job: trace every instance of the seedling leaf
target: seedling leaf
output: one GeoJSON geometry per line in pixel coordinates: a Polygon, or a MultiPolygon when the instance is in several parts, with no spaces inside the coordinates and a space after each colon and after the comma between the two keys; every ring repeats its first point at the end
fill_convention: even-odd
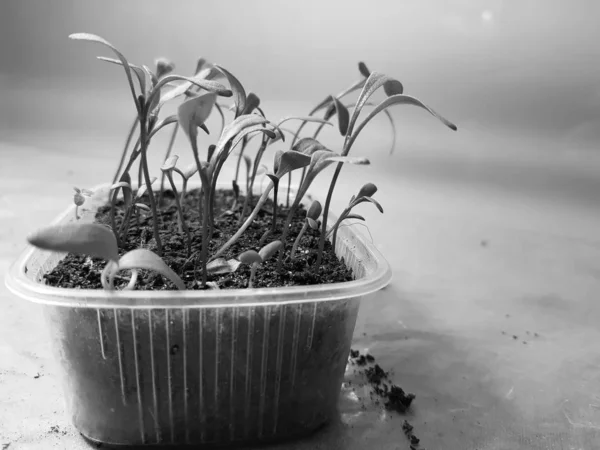
{"type": "Polygon", "coordinates": [[[362,61],[358,63],[358,68],[361,74],[366,78],[368,78],[369,77],[371,73],[364,62],[363,63],[362,61]]]}
{"type": "MultiPolygon", "coordinates": [[[[136,65],[129,63],[130,69],[135,73],[138,80],[140,87],[141,92],[147,92],[148,84],[147,85],[146,75],[143,69],[136,65]]],[[[123,63],[118,59],[101,56],[98,56],[97,59],[103,61],[111,63],[116,65],[123,66],[123,63]]]]}
{"type": "Polygon", "coordinates": [[[174,169],[178,160],[178,155],[173,155],[165,160],[165,161],[161,167],[161,171],[165,172],[170,171],[174,169]]]}
{"type": "Polygon", "coordinates": [[[260,100],[258,96],[252,92],[249,92],[246,98],[246,102],[245,107],[242,113],[242,115],[248,114],[252,113],[255,109],[259,107],[260,103],[260,100]]]}
{"type": "Polygon", "coordinates": [[[378,190],[376,185],[372,183],[366,183],[366,184],[362,186],[357,195],[357,198],[366,197],[372,197],[377,191],[378,190]]]}
{"type": "Polygon", "coordinates": [[[362,216],[357,214],[351,213],[349,215],[348,213],[345,217],[346,221],[348,219],[354,219],[358,220],[365,221],[365,218],[362,216]]]}
{"type": "Polygon", "coordinates": [[[372,72],[366,81],[364,86],[357,100],[352,116],[351,116],[347,134],[351,135],[353,132],[355,124],[361,111],[365,104],[374,92],[390,80],[394,79],[378,72],[372,72]]]}
{"type": "Polygon", "coordinates": [[[308,155],[312,155],[314,153],[319,150],[327,150],[325,146],[323,146],[320,142],[313,138],[307,137],[299,140],[291,149],[308,155]]]}
{"type": "Polygon", "coordinates": [[[379,202],[378,202],[374,199],[370,197],[363,197],[358,199],[357,199],[355,203],[357,205],[364,202],[370,202],[374,204],[381,213],[383,213],[384,212],[382,207],[379,202]]]}
{"type": "Polygon", "coordinates": [[[175,69],[175,64],[171,61],[166,58],[158,58],[155,60],[156,72],[156,77],[159,79],[163,77],[167,74],[171,72],[175,69]]]}
{"type": "Polygon", "coordinates": [[[135,249],[122,256],[118,262],[119,270],[125,270],[140,269],[151,270],[161,274],[173,282],[179,290],[185,290],[186,286],[179,276],[156,254],[147,249],[135,249]]]}
{"type": "Polygon", "coordinates": [[[135,89],[133,83],[130,66],[127,60],[122,53],[118,50],[110,43],[101,37],[93,34],[85,33],[74,33],[69,36],[70,39],[77,40],[81,40],[98,43],[103,45],[111,49],[117,56],[121,62],[125,71],[132,95],[137,106],[137,97],[135,89]]]}
{"type": "Polygon", "coordinates": [[[214,274],[214,275],[234,273],[239,267],[241,263],[240,261],[233,259],[227,260],[224,258],[217,258],[207,264],[207,270],[209,274],[214,274]]]}
{"type": "Polygon", "coordinates": [[[189,180],[192,176],[196,174],[198,169],[197,165],[195,163],[191,163],[183,172],[183,175],[186,180],[189,180]]]}
{"type": "Polygon", "coordinates": [[[289,172],[309,165],[311,161],[311,157],[310,156],[300,152],[291,150],[278,154],[279,158],[275,175],[276,177],[280,178],[289,172]]]}
{"type": "Polygon", "coordinates": [[[315,222],[321,214],[322,210],[322,206],[320,202],[316,200],[311,204],[307,212],[307,218],[312,218],[315,222]]]}
{"type": "Polygon", "coordinates": [[[313,230],[317,230],[319,227],[319,225],[317,221],[309,217],[306,218],[308,224],[313,230]]]}
{"type": "Polygon", "coordinates": [[[238,117],[243,114],[246,108],[246,93],[241,83],[234,75],[224,68],[216,64],[213,66],[222,73],[224,74],[228,81],[232,90],[236,107],[235,117],[238,117]]]}
{"type": "MultiPolygon", "coordinates": [[[[141,186],[139,187],[136,195],[136,199],[138,199],[140,198],[146,193],[147,189],[147,184],[145,183],[141,186]]],[[[151,186],[156,180],[156,177],[152,177],[150,181],[151,186]]]]}
{"type": "Polygon", "coordinates": [[[275,175],[271,173],[267,173],[266,175],[273,183],[276,187],[279,183],[279,178],[275,175]]]}
{"type": "Polygon", "coordinates": [[[239,255],[239,261],[244,264],[250,265],[255,264],[260,264],[262,263],[262,259],[260,255],[254,250],[248,250],[239,255]]]}
{"type": "Polygon", "coordinates": [[[40,249],[58,252],[68,252],[79,255],[84,255],[102,258],[109,261],[118,261],[119,257],[117,243],[115,235],[110,229],[102,225],[90,223],[85,224],[75,223],[55,225],[40,230],[30,235],[27,239],[30,244],[40,249]]]}
{"type": "Polygon", "coordinates": [[[135,203],[135,206],[138,208],[148,212],[151,211],[151,208],[148,206],[142,203],[135,203]]]}
{"type": "Polygon", "coordinates": [[[387,96],[390,97],[394,95],[401,94],[403,93],[403,86],[401,82],[395,79],[391,79],[384,83],[384,91],[387,96]]]}
{"type": "Polygon", "coordinates": [[[268,244],[260,249],[258,254],[262,261],[263,262],[269,259],[273,255],[279,251],[283,248],[283,243],[279,239],[268,244]]]}
{"type": "Polygon", "coordinates": [[[131,187],[129,183],[122,181],[121,181],[114,184],[110,187],[110,191],[115,190],[122,188],[126,188],[131,189],[131,187]]]}
{"type": "Polygon", "coordinates": [[[376,116],[380,112],[395,104],[401,104],[414,105],[423,108],[439,120],[450,129],[456,131],[458,127],[443,117],[419,100],[411,96],[401,94],[397,94],[387,98],[375,107],[359,125],[353,137],[355,139],[368,122],[376,116]]]}
{"type": "Polygon", "coordinates": [[[338,116],[338,124],[339,130],[342,136],[345,136],[348,130],[349,120],[349,112],[347,108],[336,98],[332,96],[332,100],[335,107],[335,110],[338,116]]]}
{"type": "Polygon", "coordinates": [[[190,141],[195,140],[197,136],[197,127],[202,126],[211,113],[214,104],[216,100],[216,95],[210,92],[190,99],[180,104],[178,108],[178,121],[181,127],[190,141]]]}
{"type": "Polygon", "coordinates": [[[77,192],[74,195],[74,202],[76,206],[81,206],[85,203],[85,199],[81,193],[77,192]]]}

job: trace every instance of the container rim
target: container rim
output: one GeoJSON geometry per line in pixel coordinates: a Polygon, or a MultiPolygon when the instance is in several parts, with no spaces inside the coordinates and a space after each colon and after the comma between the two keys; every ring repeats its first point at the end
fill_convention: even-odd
{"type": "MultiPolygon", "coordinates": [[[[9,291],[23,299],[36,303],[56,306],[100,308],[138,308],[142,309],[155,308],[211,308],[245,306],[246,307],[294,304],[340,300],[364,296],[376,292],[391,282],[392,274],[389,264],[375,245],[367,240],[365,235],[357,229],[356,224],[343,228],[367,250],[369,258],[374,261],[375,269],[362,278],[346,282],[316,285],[243,289],[229,289],[202,291],[194,290],[176,291],[108,291],[100,289],[71,289],[54,287],[35,282],[26,276],[28,264],[38,249],[29,245],[9,268],[5,278],[5,284],[9,291]]],[[[55,224],[61,222],[68,216],[74,214],[75,206],[71,205],[51,223],[55,224]]],[[[91,189],[95,191],[106,188],[109,184],[102,184],[91,189]]],[[[190,184],[190,189],[194,188],[197,183],[190,184]]],[[[332,220],[335,220],[335,215],[330,214],[332,220]]]]}

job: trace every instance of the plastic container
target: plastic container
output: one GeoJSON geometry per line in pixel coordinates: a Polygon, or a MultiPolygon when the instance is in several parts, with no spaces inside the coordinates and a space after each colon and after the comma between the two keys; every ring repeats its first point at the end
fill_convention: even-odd
{"type": "MultiPolygon", "coordinates": [[[[51,270],[64,255],[28,248],[11,267],[6,279],[7,287],[18,296],[43,305],[48,323],[56,358],[60,362],[65,398],[75,426],[88,439],[110,445],[194,444],[240,445],[285,440],[309,434],[334,418],[361,298],[384,287],[391,279],[391,270],[378,250],[351,225],[339,229],[336,252],[354,272],[356,279],[350,282],[304,287],[246,289],[211,291],[135,291],[113,292],[56,288],[43,285],[43,275],[51,270]]],[[[61,224],[75,219],[73,206],[54,222],[61,224]]],[[[83,220],[93,220],[94,211],[89,211],[83,220]]]]}

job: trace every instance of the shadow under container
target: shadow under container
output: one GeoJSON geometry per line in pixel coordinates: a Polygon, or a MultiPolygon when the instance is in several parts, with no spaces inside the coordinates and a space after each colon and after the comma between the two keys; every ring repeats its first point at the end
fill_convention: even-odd
{"type": "MultiPolygon", "coordinates": [[[[44,285],[43,275],[52,270],[65,255],[28,248],[12,266],[6,280],[8,288],[18,296],[43,305],[56,358],[59,364],[67,406],[78,431],[89,440],[111,445],[242,445],[286,440],[307,435],[334,419],[361,298],[384,287],[391,279],[390,268],[378,250],[352,225],[339,229],[336,253],[354,273],[355,281],[313,286],[202,291],[116,291],[64,289],[44,285]]],[[[54,223],[64,223],[74,219],[73,207],[54,223]]]]}

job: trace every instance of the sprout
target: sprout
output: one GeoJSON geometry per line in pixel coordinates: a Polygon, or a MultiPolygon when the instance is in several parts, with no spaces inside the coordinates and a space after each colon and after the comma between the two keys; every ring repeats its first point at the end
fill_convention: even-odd
{"type": "Polygon", "coordinates": [[[329,231],[326,237],[333,233],[332,245],[335,247],[335,243],[337,242],[337,232],[342,221],[350,219],[355,219],[363,221],[366,220],[362,216],[355,214],[351,214],[351,210],[356,206],[364,202],[369,202],[375,205],[380,212],[383,213],[383,207],[375,200],[371,197],[377,192],[377,187],[372,183],[368,183],[363,185],[356,196],[353,195],[350,200],[349,204],[329,231]]]}
{"type": "Polygon", "coordinates": [[[66,224],[51,226],[38,231],[28,237],[28,242],[32,245],[43,250],[48,250],[58,252],[67,252],[79,255],[83,255],[105,259],[107,263],[101,275],[103,289],[114,290],[114,278],[120,270],[132,270],[132,278],[126,289],[133,289],[137,278],[137,270],[142,269],[155,271],[170,279],[180,291],[185,289],[185,285],[179,276],[166,265],[159,256],[147,249],[138,249],[130,251],[119,258],[117,241],[114,234],[107,227],[97,224],[66,224]]]}
{"type": "Polygon", "coordinates": [[[76,206],[75,210],[75,214],[76,220],[80,220],[80,217],[78,213],[79,207],[83,205],[85,202],[85,196],[89,197],[93,195],[93,192],[89,190],[85,189],[80,189],[76,187],[74,187],[75,194],[74,195],[73,199],[74,203],[76,206]]]}
{"type": "Polygon", "coordinates": [[[249,265],[251,269],[251,273],[248,284],[248,288],[252,288],[256,270],[259,265],[263,263],[281,249],[283,245],[281,241],[273,241],[260,249],[259,252],[253,250],[249,250],[243,253],[239,256],[239,260],[241,263],[249,265]]]}
{"type": "Polygon", "coordinates": [[[317,221],[318,217],[321,215],[322,209],[321,203],[315,200],[311,205],[307,212],[305,220],[303,226],[296,239],[293,245],[290,255],[290,259],[293,260],[298,249],[300,241],[307,229],[309,227],[315,230],[318,229],[319,225],[317,221]]]}
{"type": "Polygon", "coordinates": [[[178,194],[176,186],[173,179],[172,173],[176,166],[176,164],[179,156],[175,155],[166,160],[161,168],[161,170],[167,177],[174,194],[179,220],[179,232],[183,232],[186,234],[187,244],[187,256],[191,256],[191,248],[192,244],[190,231],[186,223],[179,195],[178,194]]]}

